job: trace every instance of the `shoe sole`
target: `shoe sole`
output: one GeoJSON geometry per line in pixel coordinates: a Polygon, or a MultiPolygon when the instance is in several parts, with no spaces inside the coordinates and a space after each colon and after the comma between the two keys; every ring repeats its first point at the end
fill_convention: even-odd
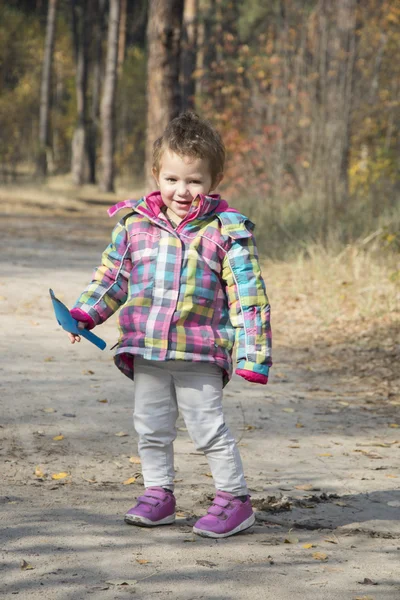
{"type": "Polygon", "coordinates": [[[243,531],[251,527],[255,522],[255,515],[253,514],[234,529],[228,532],[222,533],[218,533],[206,530],[199,529],[193,526],[193,532],[199,535],[204,537],[219,538],[225,538],[243,531]]]}
{"type": "Polygon", "coordinates": [[[171,515],[164,518],[158,521],[152,521],[149,519],[136,515],[132,515],[126,514],[124,520],[128,524],[145,527],[152,527],[160,525],[166,525],[175,522],[175,515],[171,515]]]}

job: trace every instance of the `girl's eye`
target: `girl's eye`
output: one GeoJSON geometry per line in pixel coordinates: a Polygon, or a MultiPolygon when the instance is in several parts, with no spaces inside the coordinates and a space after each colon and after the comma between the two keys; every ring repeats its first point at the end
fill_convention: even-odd
{"type": "Polygon", "coordinates": [[[200,181],[194,180],[190,182],[197,185],[199,185],[202,183],[200,181]]]}
{"type": "Polygon", "coordinates": [[[175,182],[176,180],[172,178],[167,178],[167,181],[170,182],[175,182]]]}

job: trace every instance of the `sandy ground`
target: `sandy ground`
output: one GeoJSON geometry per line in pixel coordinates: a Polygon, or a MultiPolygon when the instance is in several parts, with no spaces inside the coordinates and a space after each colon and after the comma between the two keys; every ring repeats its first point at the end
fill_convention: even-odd
{"type": "Polygon", "coordinates": [[[131,598],[169,600],[297,599],[318,600],[398,600],[400,596],[400,433],[397,401],[385,402],[366,384],[342,371],[338,374],[312,368],[315,355],[307,348],[293,352],[283,343],[285,332],[278,332],[273,373],[268,387],[251,385],[235,377],[225,392],[226,417],[239,443],[257,515],[257,523],[249,532],[224,540],[208,540],[192,535],[192,524],[205,510],[214,489],[205,458],[195,452],[182,421],[176,443],[176,492],[179,514],[176,525],[147,530],[126,525],[122,517],[142,489],[140,466],[128,460],[138,454],[132,422],[133,385],[115,369],[109,349],[116,341],[115,317],[96,331],[109,345],[103,353],[85,341],[72,347],[55,322],[48,294],[49,286],[70,306],[86,283],[111,230],[102,207],[77,202],[72,212],[61,205],[49,209],[28,203],[0,204],[0,305],[1,491],[0,495],[1,537],[0,596],[6,598],[73,600],[89,597],[104,600],[131,598]],[[63,479],[52,479],[58,473],[68,473],[63,479]],[[123,483],[134,476],[133,484],[123,483]]]}

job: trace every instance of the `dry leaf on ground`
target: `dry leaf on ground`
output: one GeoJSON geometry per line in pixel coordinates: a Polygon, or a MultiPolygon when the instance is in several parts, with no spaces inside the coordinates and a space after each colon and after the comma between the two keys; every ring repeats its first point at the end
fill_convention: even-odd
{"type": "Polygon", "coordinates": [[[23,559],[20,562],[20,566],[21,570],[33,570],[34,568],[32,565],[23,559]]]}
{"type": "Polygon", "coordinates": [[[108,403],[108,400],[106,399],[98,399],[98,402],[101,403],[108,403]]]}
{"type": "Polygon", "coordinates": [[[43,478],[45,477],[45,473],[43,472],[39,466],[38,465],[35,469],[34,473],[36,477],[43,478]]]}
{"type": "Polygon", "coordinates": [[[145,559],[136,559],[136,561],[137,563],[143,565],[141,564],[146,564],[150,563],[150,561],[145,559]]]}
{"type": "Polygon", "coordinates": [[[287,535],[284,540],[284,543],[291,544],[297,544],[299,541],[300,540],[296,537],[291,535],[287,535]]]}
{"type": "Polygon", "coordinates": [[[133,477],[129,478],[123,482],[123,485],[129,485],[135,483],[136,479],[136,477],[133,477]]]}
{"type": "Polygon", "coordinates": [[[63,479],[69,476],[69,473],[63,472],[59,472],[61,473],[54,474],[52,475],[52,479],[57,480],[63,479]]]}
{"type": "Polygon", "coordinates": [[[55,441],[60,441],[64,439],[64,435],[60,434],[58,435],[53,437],[52,439],[55,441]]]}
{"type": "Polygon", "coordinates": [[[121,431],[121,432],[116,433],[115,436],[120,437],[125,437],[129,435],[128,433],[124,432],[121,431]]]}
{"type": "Polygon", "coordinates": [[[129,462],[133,464],[141,464],[141,461],[139,457],[133,456],[129,458],[129,462]]]}
{"type": "Polygon", "coordinates": [[[319,560],[324,561],[328,559],[328,555],[322,552],[314,552],[312,555],[312,556],[315,560],[319,560]]]}
{"type": "Polygon", "coordinates": [[[317,546],[314,545],[316,544],[309,543],[307,543],[302,546],[305,549],[309,549],[317,546]]]}

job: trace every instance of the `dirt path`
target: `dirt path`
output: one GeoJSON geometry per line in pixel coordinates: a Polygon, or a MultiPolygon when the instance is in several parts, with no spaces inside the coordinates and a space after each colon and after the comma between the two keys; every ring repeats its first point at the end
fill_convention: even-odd
{"type": "MultiPolygon", "coordinates": [[[[29,219],[25,219],[23,205],[1,210],[0,271],[0,367],[1,545],[0,596],[7,598],[74,600],[90,597],[107,600],[124,598],[198,600],[275,599],[340,600],[351,599],[396,600],[400,597],[399,551],[400,547],[400,434],[397,403],[382,402],[370,387],[349,374],[311,368],[319,349],[310,357],[307,347],[294,353],[284,345],[285,331],[278,332],[273,373],[269,387],[254,386],[234,377],[225,394],[227,419],[239,442],[258,519],[253,531],[226,540],[212,541],[193,536],[190,529],[196,517],[203,513],[213,489],[205,459],[195,452],[182,422],[176,444],[178,519],[175,526],[152,530],[125,526],[123,516],[141,489],[140,466],[129,461],[137,453],[132,421],[132,384],[115,370],[109,350],[102,352],[86,342],[72,348],[55,323],[48,295],[49,286],[70,306],[81,290],[107,241],[111,224],[80,204],[74,212],[50,209],[41,214],[31,206],[29,219]],[[82,240],[87,231],[94,231],[91,244],[82,240]],[[52,474],[69,473],[64,479],[52,480],[52,474]],[[134,484],[122,484],[131,477],[136,477],[134,484]],[[23,560],[32,568],[20,568],[23,560]]],[[[114,317],[97,331],[112,346],[117,336],[114,317]]]]}

